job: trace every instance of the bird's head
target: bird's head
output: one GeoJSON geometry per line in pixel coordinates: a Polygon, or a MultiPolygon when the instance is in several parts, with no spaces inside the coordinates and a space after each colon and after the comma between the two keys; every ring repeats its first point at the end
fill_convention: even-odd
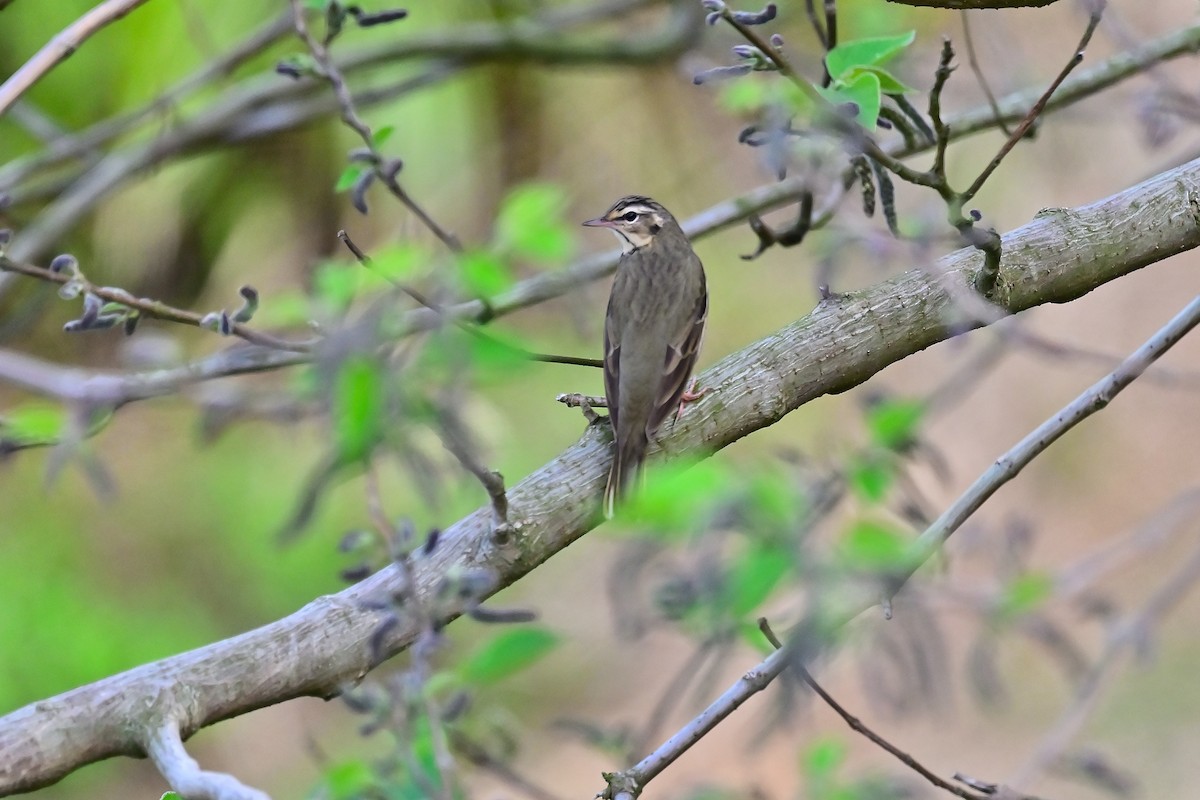
{"type": "Polygon", "coordinates": [[[674,219],[662,206],[648,197],[633,195],[622,198],[614,203],[606,213],[600,217],[582,222],[586,226],[608,228],[614,232],[626,253],[650,245],[658,234],[669,224],[674,224],[674,219]]]}

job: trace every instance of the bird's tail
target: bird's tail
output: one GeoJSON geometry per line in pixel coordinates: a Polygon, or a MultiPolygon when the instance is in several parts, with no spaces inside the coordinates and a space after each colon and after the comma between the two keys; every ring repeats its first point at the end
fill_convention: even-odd
{"type": "Polygon", "coordinates": [[[628,494],[636,478],[641,474],[649,440],[634,436],[628,442],[618,442],[614,449],[614,457],[610,470],[604,496],[604,513],[606,518],[612,518],[618,506],[628,494]]]}

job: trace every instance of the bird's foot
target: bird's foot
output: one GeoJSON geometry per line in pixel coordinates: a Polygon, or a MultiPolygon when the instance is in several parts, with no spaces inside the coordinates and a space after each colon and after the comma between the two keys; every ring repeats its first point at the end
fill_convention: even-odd
{"type": "Polygon", "coordinates": [[[706,387],[696,392],[697,378],[693,377],[690,382],[688,387],[680,397],[679,407],[675,416],[675,422],[679,420],[687,403],[694,402],[704,397],[711,391],[711,387],[706,387]]]}

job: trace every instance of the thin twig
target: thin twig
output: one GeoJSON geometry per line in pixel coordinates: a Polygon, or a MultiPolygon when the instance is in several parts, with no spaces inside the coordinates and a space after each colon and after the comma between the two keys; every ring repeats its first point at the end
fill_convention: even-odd
{"type": "Polygon", "coordinates": [[[0,87],[0,117],[4,114],[14,102],[58,64],[70,56],[90,37],[106,26],[120,19],[149,0],[106,0],[90,10],[56,35],[40,50],[5,81],[0,87]]]}
{"type": "MultiPolygon", "coordinates": [[[[200,68],[135,110],[116,114],[79,132],[65,133],[39,152],[11,160],[0,168],[0,192],[10,190],[22,181],[42,170],[72,159],[84,157],[97,153],[100,147],[130,132],[138,124],[157,114],[178,107],[180,103],[200,90],[231,74],[235,69],[293,31],[290,12],[285,12],[256,30],[221,56],[200,68]]],[[[156,145],[162,145],[161,140],[156,140],[156,145]]]]}
{"type": "MultiPolygon", "coordinates": [[[[1090,15],[1088,24],[1073,55],[1043,94],[1033,105],[997,153],[968,189],[961,193],[961,202],[966,203],[971,200],[1006,156],[1027,133],[1030,128],[1039,117],[1054,93],[1062,84],[1068,76],[1083,60],[1085,50],[1101,19],[1103,8],[1102,2],[1090,15]]],[[[997,113],[997,121],[1001,119],[997,113]]]]}
{"type": "MultiPolygon", "coordinates": [[[[390,284],[406,294],[422,306],[432,311],[471,335],[522,355],[526,359],[539,362],[600,368],[604,366],[603,359],[547,354],[527,350],[496,338],[479,329],[478,324],[449,315],[445,306],[439,304],[411,285],[387,275],[382,275],[390,284]]],[[[370,268],[372,262],[369,256],[353,241],[345,230],[339,230],[337,236],[363,266],[370,268]]]]}
{"type": "MultiPolygon", "coordinates": [[[[173,307],[160,301],[136,297],[123,289],[97,286],[82,278],[36,266],[13,261],[0,254],[0,272],[10,272],[61,285],[70,282],[79,282],[82,294],[92,294],[106,302],[117,303],[135,310],[145,317],[206,329],[205,320],[206,315],[173,307]]],[[[296,353],[308,353],[313,349],[313,341],[293,341],[279,338],[231,320],[229,324],[229,334],[261,347],[296,353]]]]}
{"type": "Polygon", "coordinates": [[[451,728],[448,733],[454,749],[474,766],[489,773],[508,786],[534,800],[561,800],[560,798],[515,771],[510,765],[495,757],[484,747],[461,731],[451,728]]]}
{"type": "MultiPolygon", "coordinates": [[[[987,796],[969,791],[942,778],[931,771],[906,752],[900,749],[872,730],[857,717],[851,714],[822,687],[802,664],[797,664],[796,669],[802,680],[832,709],[843,719],[850,728],[899,760],[935,786],[966,800],[987,800],[987,796]]],[[[758,622],[760,630],[776,650],[782,650],[783,645],[774,633],[765,617],[759,617],[758,622]]]]}
{"type": "Polygon", "coordinates": [[[460,465],[478,480],[485,490],[489,498],[493,517],[493,537],[502,538],[513,532],[514,527],[509,520],[509,507],[503,475],[496,471],[488,469],[476,456],[473,446],[469,439],[467,431],[455,409],[443,406],[438,413],[437,431],[446,449],[459,461],[460,465]]]}
{"type": "MultiPolygon", "coordinates": [[[[1109,374],[1088,389],[1016,444],[981,475],[917,540],[915,563],[921,563],[930,556],[1003,485],[1018,475],[1022,469],[1068,431],[1090,416],[1106,407],[1117,395],[1200,322],[1200,297],[1197,297],[1109,374]]],[[[903,579],[915,572],[916,564],[903,579]]]]}
{"type": "Polygon", "coordinates": [[[313,36],[308,26],[303,0],[291,0],[295,26],[298,34],[305,43],[318,66],[322,76],[330,84],[338,101],[343,122],[356,133],[373,156],[376,176],[403,205],[412,213],[441,241],[453,252],[460,252],[463,248],[457,238],[439,225],[412,197],[395,178],[400,169],[400,161],[385,159],[379,151],[370,127],[362,120],[357,111],[353,97],[343,75],[331,58],[325,44],[313,36]]]}
{"type": "Polygon", "coordinates": [[[1089,718],[1097,703],[1106,682],[1119,663],[1122,655],[1143,646],[1153,625],[1175,606],[1200,580],[1200,549],[1197,549],[1171,577],[1159,587],[1141,609],[1113,626],[1103,651],[1077,688],[1074,699],[1051,730],[1045,735],[1032,756],[1017,772],[1010,782],[1016,786],[1026,784],[1057,760],[1067,748],[1089,718]]]}
{"type": "MultiPolygon", "coordinates": [[[[1200,322],[1200,297],[1197,297],[1108,376],[1087,390],[1002,456],[944,513],[915,542],[910,567],[889,578],[890,595],[894,595],[945,543],[948,538],[1002,485],[1010,480],[1068,430],[1101,409],[1200,322]]],[[[755,694],[761,691],[797,660],[791,644],[776,651],[748,672],[695,718],[632,768],[606,776],[608,784],[602,796],[616,800],[625,797],[636,798],[647,784],[755,694]]],[[[850,611],[848,606],[846,615],[837,619],[840,627],[862,611],[850,611]]],[[[877,596],[870,603],[878,603],[877,596]]]]}
{"type": "Polygon", "coordinates": [[[1011,132],[1004,121],[995,97],[978,61],[970,26],[970,12],[964,9],[960,14],[964,35],[964,41],[967,52],[969,65],[976,78],[978,83],[995,115],[996,125],[1006,136],[1010,136],[1011,132]]]}

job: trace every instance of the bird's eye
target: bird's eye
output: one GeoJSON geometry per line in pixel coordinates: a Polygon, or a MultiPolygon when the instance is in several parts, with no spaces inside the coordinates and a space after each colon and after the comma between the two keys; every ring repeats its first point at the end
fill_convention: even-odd
{"type": "Polygon", "coordinates": [[[637,220],[638,216],[637,212],[629,211],[622,216],[622,220],[623,219],[628,222],[633,222],[637,220]]]}

